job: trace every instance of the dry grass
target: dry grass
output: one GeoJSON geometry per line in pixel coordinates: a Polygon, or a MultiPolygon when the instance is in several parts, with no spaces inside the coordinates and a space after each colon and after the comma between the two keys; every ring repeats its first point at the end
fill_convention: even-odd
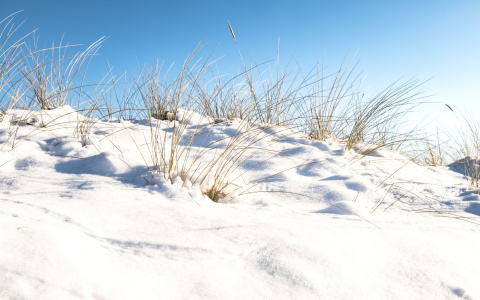
{"type": "Polygon", "coordinates": [[[334,138],[344,143],[347,150],[358,150],[364,155],[380,147],[396,148],[414,138],[412,131],[402,129],[402,118],[421,102],[420,82],[413,80],[394,84],[369,97],[362,89],[362,80],[354,59],[346,60],[335,73],[328,75],[323,62],[304,72],[293,56],[282,66],[279,54],[275,62],[247,65],[244,61],[232,25],[228,24],[242,62],[242,71],[237,75],[220,74],[219,60],[213,59],[213,51],[204,59],[195,59],[206,45],[200,43],[180,66],[172,65],[165,69],[161,62],[142,70],[137,77],[123,75],[118,79],[112,75],[112,67],[101,83],[91,83],[86,76],[88,66],[105,39],[100,39],[83,51],[69,55],[73,46],[61,42],[46,49],[40,49],[38,40],[33,33],[28,43],[25,37],[8,44],[18,27],[11,25],[13,16],[9,16],[1,24],[7,24],[1,35],[3,39],[0,49],[0,99],[3,109],[14,107],[27,109],[32,112],[51,109],[69,104],[82,114],[74,125],[74,133],[84,146],[88,143],[90,134],[97,120],[124,119],[149,119],[149,136],[144,138],[149,157],[142,157],[151,174],[156,173],[173,183],[179,177],[185,185],[198,183],[207,196],[216,201],[235,191],[242,194],[241,187],[235,185],[242,174],[241,166],[256,153],[265,152],[275,156],[285,154],[256,147],[257,142],[267,140],[272,143],[288,135],[272,134],[271,128],[287,127],[298,131],[313,139],[323,140],[334,138]],[[228,136],[210,134],[215,123],[230,124],[233,119],[237,126],[236,133],[228,136]]]}
{"type": "Polygon", "coordinates": [[[14,40],[15,34],[23,23],[15,26],[14,17],[18,12],[8,16],[0,22],[0,26],[4,26],[0,33],[0,108],[3,112],[14,106],[23,96],[23,92],[21,86],[24,80],[19,71],[19,69],[26,57],[23,51],[25,47],[25,39],[32,33],[14,40]]]}
{"type": "Polygon", "coordinates": [[[81,102],[84,88],[91,85],[85,82],[85,76],[89,63],[100,47],[105,38],[102,38],[96,41],[85,50],[72,55],[67,55],[67,50],[75,46],[69,45],[63,45],[62,40],[58,46],[52,44],[51,48],[44,49],[40,49],[38,45],[38,39],[34,34],[31,44],[26,44],[24,53],[26,53],[25,57],[22,61],[22,65],[19,69],[25,81],[27,93],[28,101],[24,106],[31,107],[37,106],[41,109],[50,109],[73,103],[75,95],[77,98],[76,102],[81,102]]]}
{"type": "Polygon", "coordinates": [[[316,74],[317,80],[313,86],[313,90],[309,93],[309,103],[305,114],[306,126],[306,132],[310,138],[324,141],[330,138],[344,138],[348,126],[350,107],[355,104],[356,99],[360,93],[359,88],[361,87],[360,74],[355,73],[356,64],[354,64],[353,59],[344,67],[344,62],[336,73],[326,76],[325,73],[324,61],[320,69],[319,63],[317,61],[316,74]]]}
{"type": "Polygon", "coordinates": [[[410,80],[403,83],[395,83],[366,100],[360,99],[357,107],[353,106],[353,111],[348,119],[352,126],[348,128],[347,135],[343,138],[345,141],[345,148],[349,150],[353,149],[359,143],[366,143],[369,145],[375,145],[362,150],[368,153],[384,147],[392,149],[398,149],[404,143],[410,139],[413,139],[415,134],[418,130],[415,126],[411,129],[403,130],[398,130],[405,125],[402,121],[405,116],[414,108],[422,103],[421,101],[423,92],[419,89],[423,83],[416,80],[410,80]]]}
{"type": "Polygon", "coordinates": [[[454,131],[450,130],[447,134],[449,139],[449,143],[454,146],[449,149],[450,151],[449,155],[456,164],[458,168],[462,171],[469,183],[476,193],[480,193],[480,123],[477,118],[473,113],[466,113],[458,118],[460,126],[458,130],[454,131]]]}

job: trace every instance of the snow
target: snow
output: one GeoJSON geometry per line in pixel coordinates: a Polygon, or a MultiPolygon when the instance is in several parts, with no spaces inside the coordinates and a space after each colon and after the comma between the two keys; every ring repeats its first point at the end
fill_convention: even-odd
{"type": "MultiPolygon", "coordinates": [[[[265,128],[258,124],[248,127],[240,120],[217,122],[191,113],[184,137],[196,133],[190,156],[209,148],[198,162],[212,162],[218,144],[226,145],[238,134],[258,129],[258,135],[264,137],[254,143],[256,150],[231,173],[225,196],[215,203],[201,193],[210,188],[212,181],[197,182],[198,176],[192,176],[185,183],[177,173],[170,182],[161,174],[147,171],[152,165],[149,149],[151,134],[149,121],[91,120],[92,128],[87,140],[73,134],[84,117],[68,106],[52,110],[33,112],[10,110],[0,125],[0,250],[0,298],[5,299],[445,299],[480,299],[480,197],[472,192],[462,174],[453,168],[417,165],[399,153],[381,149],[363,158],[359,151],[345,151],[339,141],[314,141],[293,130],[282,128],[265,128]]],[[[158,124],[160,130],[165,130],[166,120],[158,124]]]]}

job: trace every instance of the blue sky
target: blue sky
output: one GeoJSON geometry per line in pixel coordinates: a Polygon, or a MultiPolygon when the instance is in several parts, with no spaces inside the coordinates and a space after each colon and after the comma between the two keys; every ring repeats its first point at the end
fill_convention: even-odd
{"type": "MultiPolygon", "coordinates": [[[[326,53],[326,62],[332,71],[340,65],[341,61],[347,54],[350,58],[358,49],[359,67],[367,77],[367,83],[375,89],[379,89],[400,78],[433,79],[423,86],[428,94],[433,94],[430,100],[448,104],[459,110],[478,106],[480,98],[480,0],[367,1],[174,1],[46,0],[38,1],[28,0],[0,1],[0,14],[2,18],[13,12],[24,9],[15,20],[28,19],[22,28],[25,32],[37,28],[41,44],[50,45],[52,40],[59,41],[64,34],[64,40],[73,43],[89,44],[103,36],[108,36],[108,40],[103,45],[93,70],[106,71],[107,58],[118,74],[124,71],[133,72],[138,70],[137,62],[151,64],[158,58],[168,63],[183,60],[200,41],[209,40],[208,51],[212,50],[217,44],[216,57],[222,56],[222,66],[236,73],[241,64],[227,24],[227,19],[233,26],[243,57],[258,62],[276,59],[278,42],[280,38],[280,59],[286,62],[293,53],[307,69],[326,53]]],[[[448,112],[441,104],[428,107],[425,111],[434,112],[441,116],[448,112]]]]}

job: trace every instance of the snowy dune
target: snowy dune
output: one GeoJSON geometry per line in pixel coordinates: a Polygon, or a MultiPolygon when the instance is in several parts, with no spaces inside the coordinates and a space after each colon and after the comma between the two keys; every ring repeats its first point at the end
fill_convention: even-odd
{"type": "MultiPolygon", "coordinates": [[[[71,108],[66,107],[38,112],[9,110],[0,126],[0,188],[0,298],[5,299],[480,299],[480,197],[471,191],[461,173],[453,167],[419,166],[397,152],[378,150],[362,158],[361,150],[348,152],[335,140],[322,142],[308,139],[298,132],[279,127],[265,129],[259,124],[248,128],[239,120],[216,122],[192,113],[183,138],[196,133],[186,165],[207,166],[237,134],[256,130],[262,138],[257,141],[245,155],[246,159],[229,175],[229,185],[216,203],[204,195],[212,183],[212,178],[199,182],[197,173],[184,182],[179,175],[168,181],[160,174],[152,172],[150,121],[94,120],[87,139],[75,135],[80,120],[87,120],[71,108]],[[194,164],[194,155],[210,147],[194,164]]],[[[157,124],[159,130],[168,131],[166,120],[157,124]]]]}

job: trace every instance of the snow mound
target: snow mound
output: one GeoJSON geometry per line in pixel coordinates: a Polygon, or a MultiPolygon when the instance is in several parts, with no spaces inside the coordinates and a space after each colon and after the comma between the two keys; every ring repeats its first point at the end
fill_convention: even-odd
{"type": "Polygon", "coordinates": [[[188,111],[178,111],[176,120],[106,121],[86,118],[68,106],[39,112],[9,110],[0,124],[0,273],[0,298],[11,299],[284,299],[480,299],[480,226],[480,197],[469,188],[463,173],[450,167],[420,166],[398,153],[380,149],[365,157],[358,151],[347,151],[334,140],[314,141],[293,130],[261,124],[247,124],[240,120],[213,120],[188,111]],[[171,152],[172,143],[165,143],[162,152],[153,146],[152,130],[169,139],[174,135],[172,124],[185,126],[179,144],[189,145],[172,160],[161,154],[171,152]],[[216,203],[206,196],[214,188],[224,170],[229,170],[216,203]],[[158,154],[156,164],[174,164],[171,174],[155,170],[152,152],[158,154]]]}
{"type": "Polygon", "coordinates": [[[480,170],[480,160],[477,158],[466,157],[448,165],[449,168],[464,175],[469,175],[469,173],[478,173],[480,170]]]}

